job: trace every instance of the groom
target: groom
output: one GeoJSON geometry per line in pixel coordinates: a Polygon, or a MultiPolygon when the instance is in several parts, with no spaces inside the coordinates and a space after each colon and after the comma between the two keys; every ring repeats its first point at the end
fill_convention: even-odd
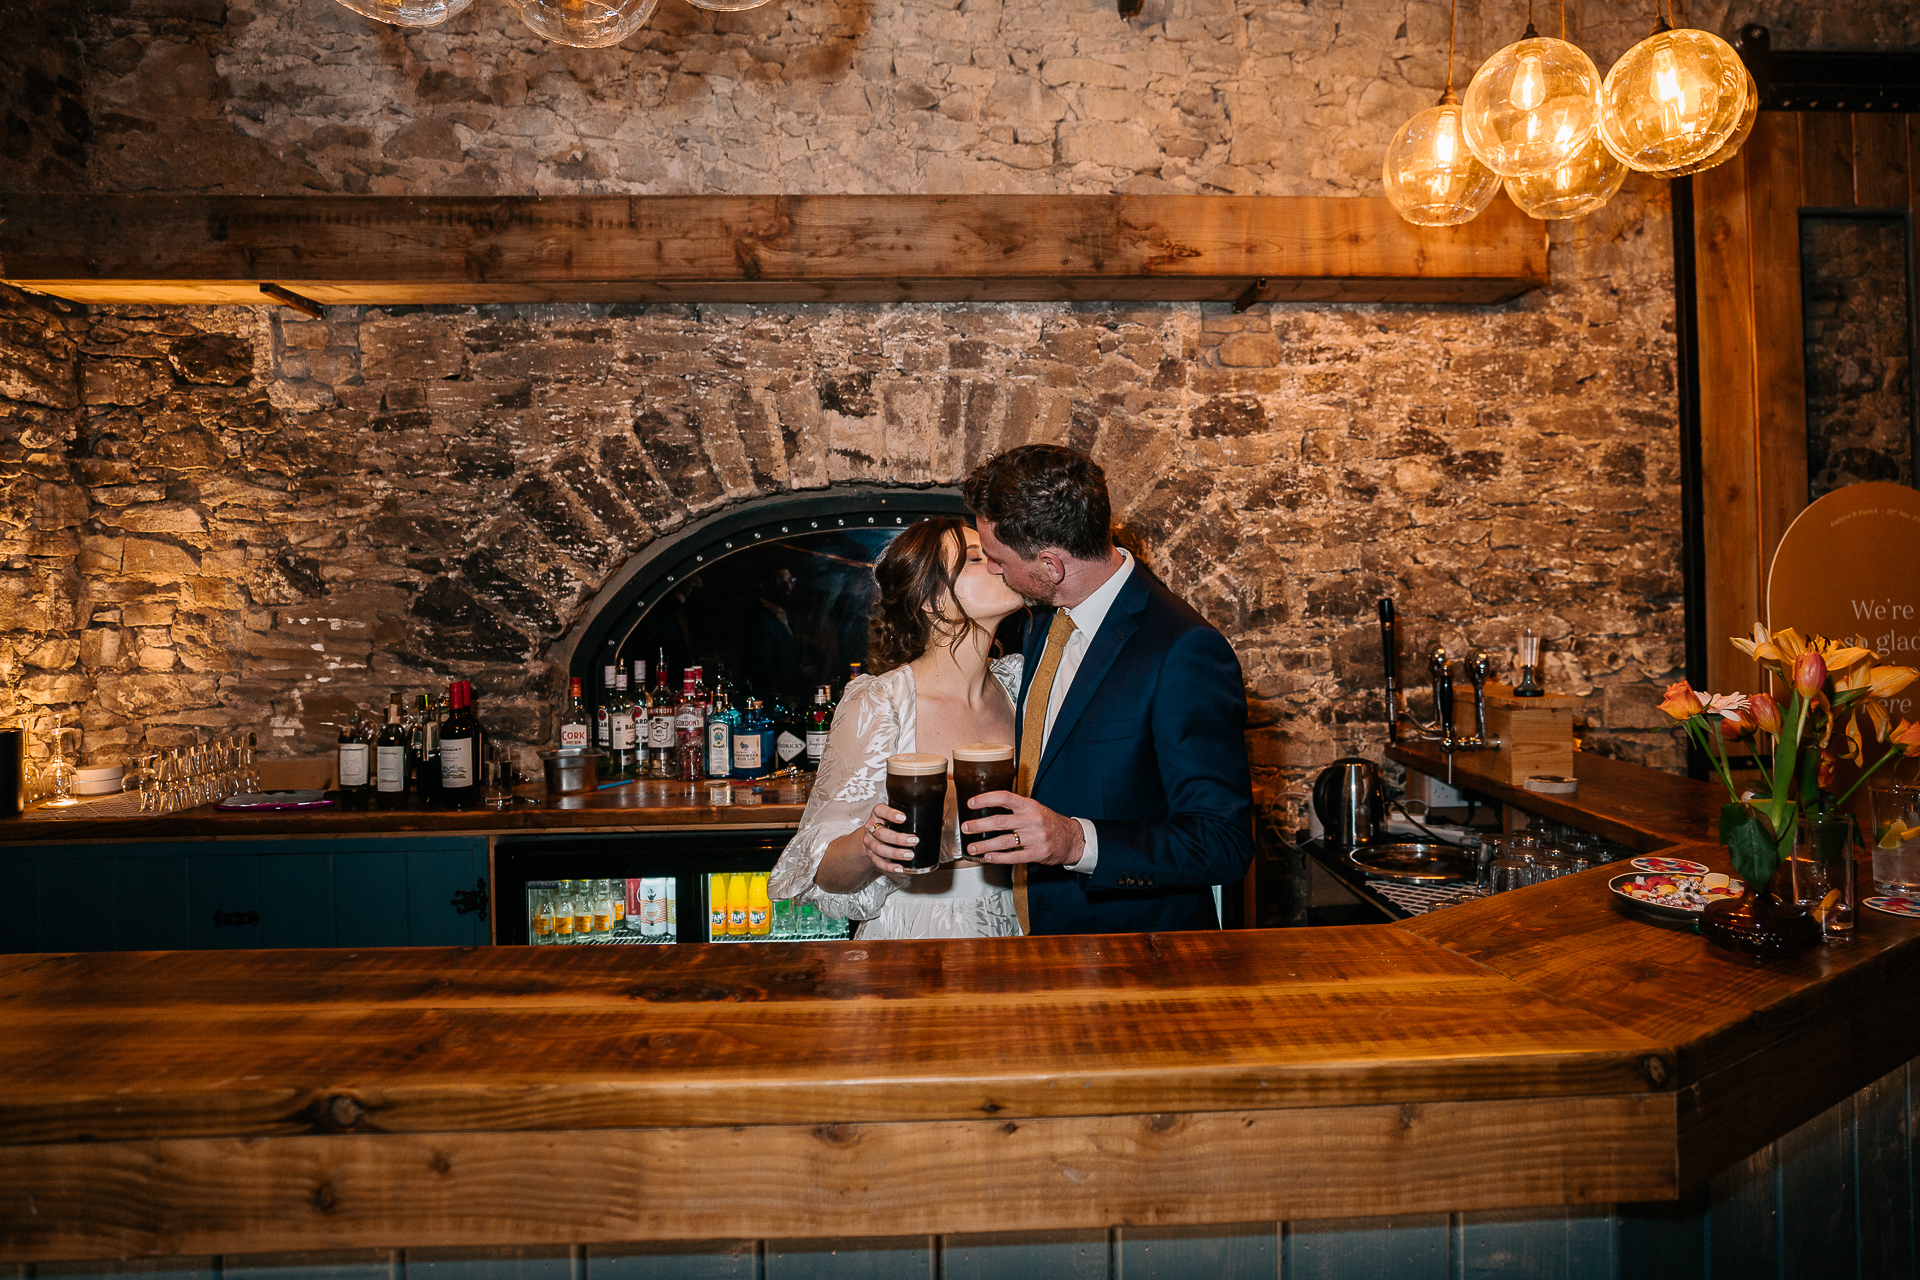
{"type": "Polygon", "coordinates": [[[1240,666],[1224,637],[1112,541],[1110,504],[1103,472],[1090,458],[1062,446],[1028,445],[1005,452],[975,469],[963,486],[989,568],[1037,606],[1026,636],[1022,694],[1016,712],[1017,793],[988,793],[973,804],[1008,809],[1010,815],[972,819],[965,831],[1001,833],[974,848],[1016,868],[1015,895],[1023,929],[1032,935],[1218,928],[1211,886],[1239,881],[1252,859],[1250,778],[1245,751],[1246,702],[1240,666]]]}

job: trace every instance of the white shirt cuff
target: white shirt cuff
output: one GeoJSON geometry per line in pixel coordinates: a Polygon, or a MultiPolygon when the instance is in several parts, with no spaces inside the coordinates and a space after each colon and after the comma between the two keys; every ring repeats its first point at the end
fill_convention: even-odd
{"type": "Polygon", "coordinates": [[[1078,874],[1089,875],[1096,869],[1098,858],[1098,841],[1097,832],[1092,822],[1084,818],[1074,818],[1080,825],[1084,835],[1084,847],[1082,857],[1074,864],[1064,867],[1067,871],[1078,874]]]}

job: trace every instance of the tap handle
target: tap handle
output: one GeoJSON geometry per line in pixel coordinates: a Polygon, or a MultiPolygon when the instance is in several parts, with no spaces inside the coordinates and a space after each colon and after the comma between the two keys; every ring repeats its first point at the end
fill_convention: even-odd
{"type": "Polygon", "coordinates": [[[1432,679],[1438,729],[1443,739],[1451,739],[1453,735],[1454,697],[1453,682],[1448,657],[1444,648],[1435,647],[1429,659],[1429,666],[1432,679]]]}
{"type": "Polygon", "coordinates": [[[1478,695],[1483,691],[1491,669],[1490,660],[1484,652],[1475,652],[1462,664],[1478,695]]]}

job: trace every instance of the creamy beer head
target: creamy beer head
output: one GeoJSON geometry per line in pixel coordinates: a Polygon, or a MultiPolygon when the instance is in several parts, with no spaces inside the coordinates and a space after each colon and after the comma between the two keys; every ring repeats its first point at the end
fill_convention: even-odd
{"type": "Polygon", "coordinates": [[[955,762],[991,762],[1014,759],[1014,746],[1009,743],[987,742],[975,742],[954,747],[952,754],[955,762]]]}
{"type": "Polygon", "coordinates": [[[945,774],[947,770],[947,757],[928,753],[902,753],[889,757],[887,767],[890,774],[902,776],[915,776],[933,774],[945,774]]]}

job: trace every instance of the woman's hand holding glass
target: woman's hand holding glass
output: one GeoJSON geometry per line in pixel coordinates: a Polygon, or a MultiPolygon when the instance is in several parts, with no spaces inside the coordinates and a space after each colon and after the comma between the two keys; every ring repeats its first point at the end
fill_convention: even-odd
{"type": "Polygon", "coordinates": [[[875,804],[864,828],[862,849],[874,866],[884,874],[894,875],[906,873],[905,863],[912,860],[918,837],[895,829],[896,825],[906,822],[906,814],[883,803],[875,804]]]}

